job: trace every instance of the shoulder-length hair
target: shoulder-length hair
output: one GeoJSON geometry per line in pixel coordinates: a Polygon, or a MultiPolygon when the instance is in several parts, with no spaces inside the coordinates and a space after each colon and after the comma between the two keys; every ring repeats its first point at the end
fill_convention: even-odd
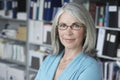
{"type": "Polygon", "coordinates": [[[96,42],[96,31],[94,22],[91,16],[87,10],[82,5],[74,3],[68,3],[66,4],[58,10],[58,11],[53,21],[51,36],[52,41],[53,53],[55,54],[59,54],[62,49],[63,51],[64,47],[61,43],[58,36],[58,32],[57,27],[59,19],[59,18],[64,12],[68,12],[69,13],[74,17],[81,23],[85,26],[85,38],[83,42],[83,49],[82,51],[87,54],[89,54],[89,55],[94,57],[95,56],[96,56],[95,44],[96,42]]]}

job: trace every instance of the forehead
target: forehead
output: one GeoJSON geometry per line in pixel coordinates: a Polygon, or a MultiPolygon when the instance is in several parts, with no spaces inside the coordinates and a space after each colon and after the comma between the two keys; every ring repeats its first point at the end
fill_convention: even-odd
{"type": "Polygon", "coordinates": [[[79,21],[72,15],[73,14],[66,12],[64,12],[60,15],[59,20],[58,22],[60,23],[61,22],[71,23],[79,21]]]}

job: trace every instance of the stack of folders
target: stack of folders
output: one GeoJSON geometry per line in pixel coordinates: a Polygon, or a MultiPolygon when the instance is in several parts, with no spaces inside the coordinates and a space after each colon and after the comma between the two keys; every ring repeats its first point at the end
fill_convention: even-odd
{"type": "Polygon", "coordinates": [[[19,62],[23,62],[24,64],[25,60],[25,49],[23,45],[15,45],[17,44],[6,43],[0,42],[0,58],[3,59],[7,59],[19,61],[19,62]]]}
{"type": "Polygon", "coordinates": [[[96,8],[95,6],[96,12],[95,16],[96,14],[95,21],[95,22],[97,26],[101,26],[115,28],[119,28],[120,26],[120,22],[119,24],[120,18],[120,12],[119,1],[117,0],[113,1],[105,2],[98,1],[100,2],[96,3],[96,8]]]}
{"type": "MultiPolygon", "coordinates": [[[[101,80],[120,80],[120,65],[115,62],[100,62],[100,65],[102,70],[100,71],[102,71],[102,75],[103,79],[101,80]]],[[[119,63],[120,63],[120,62],[119,61],[119,63]]]]}
{"type": "Polygon", "coordinates": [[[0,80],[25,80],[25,72],[24,68],[23,68],[19,66],[17,66],[13,64],[4,63],[0,63],[0,73],[1,71],[0,76],[0,80]]]}
{"type": "Polygon", "coordinates": [[[21,0],[23,1],[19,0],[1,0],[0,3],[0,16],[7,18],[12,18],[26,20],[27,18],[27,16],[26,13],[27,15],[26,10],[26,0],[21,0]],[[21,4],[22,4],[22,5],[21,6],[21,4]]]}
{"type": "Polygon", "coordinates": [[[69,0],[30,0],[30,11],[29,18],[35,20],[39,20],[52,21],[56,13],[61,6],[65,3],[67,3],[71,1],[69,0]]]}
{"type": "Polygon", "coordinates": [[[104,55],[112,57],[118,57],[117,54],[117,50],[119,46],[120,42],[120,32],[118,31],[114,31],[102,29],[98,29],[98,33],[97,42],[96,48],[98,51],[98,55],[104,55]]]}
{"type": "Polygon", "coordinates": [[[30,50],[29,53],[30,54],[29,57],[29,66],[33,69],[34,69],[38,70],[42,63],[45,55],[44,53],[38,51],[30,50]]]}

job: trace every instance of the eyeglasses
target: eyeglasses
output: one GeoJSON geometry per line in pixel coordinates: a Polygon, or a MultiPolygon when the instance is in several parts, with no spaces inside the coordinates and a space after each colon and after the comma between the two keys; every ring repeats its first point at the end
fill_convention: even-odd
{"type": "Polygon", "coordinates": [[[65,30],[69,27],[73,30],[77,30],[82,29],[80,28],[84,26],[83,24],[75,23],[71,24],[73,25],[68,26],[67,24],[63,23],[60,24],[58,24],[57,27],[59,30],[65,30]]]}

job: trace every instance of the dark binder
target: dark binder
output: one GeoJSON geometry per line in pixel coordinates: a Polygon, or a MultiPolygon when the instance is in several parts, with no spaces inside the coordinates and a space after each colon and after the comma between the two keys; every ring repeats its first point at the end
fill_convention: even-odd
{"type": "Polygon", "coordinates": [[[118,31],[113,31],[107,30],[106,33],[105,41],[104,45],[103,54],[104,55],[112,57],[116,57],[117,53],[117,48],[120,42],[120,32],[118,31]]]}
{"type": "Polygon", "coordinates": [[[31,66],[31,68],[36,69],[38,70],[40,66],[40,59],[37,57],[32,57],[31,66]]]}
{"type": "Polygon", "coordinates": [[[18,12],[26,12],[26,8],[27,4],[26,6],[26,0],[17,0],[18,2],[18,12]]]}
{"type": "Polygon", "coordinates": [[[51,21],[52,19],[52,11],[53,13],[52,4],[52,0],[45,0],[44,5],[45,3],[44,7],[44,11],[43,18],[45,21],[51,21]]]}
{"type": "Polygon", "coordinates": [[[53,11],[52,9],[53,12],[52,13],[52,18],[53,20],[58,10],[62,5],[62,4],[61,0],[52,0],[52,4],[51,2],[52,6],[53,11]]]}
{"type": "Polygon", "coordinates": [[[109,2],[109,20],[108,18],[109,22],[109,27],[117,28],[118,26],[118,2],[116,1],[113,1],[109,2]]]}
{"type": "Polygon", "coordinates": [[[4,9],[3,8],[3,4],[2,6],[3,2],[1,0],[0,2],[0,10],[4,9]]]}
{"type": "Polygon", "coordinates": [[[103,55],[106,55],[108,52],[108,48],[109,46],[108,47],[109,39],[108,41],[109,37],[109,34],[110,36],[109,31],[110,30],[106,30],[104,42],[103,51],[103,55]]]}
{"type": "Polygon", "coordinates": [[[17,10],[18,4],[17,0],[13,0],[12,2],[12,6],[13,18],[17,18],[17,10]]]}
{"type": "Polygon", "coordinates": [[[33,19],[33,6],[34,0],[31,0],[30,3],[30,7],[29,18],[32,19],[33,19]]]}
{"type": "Polygon", "coordinates": [[[10,12],[8,11],[12,10],[12,1],[8,1],[10,0],[6,1],[6,7],[5,5],[6,9],[5,14],[7,16],[9,16],[10,12]]]}

